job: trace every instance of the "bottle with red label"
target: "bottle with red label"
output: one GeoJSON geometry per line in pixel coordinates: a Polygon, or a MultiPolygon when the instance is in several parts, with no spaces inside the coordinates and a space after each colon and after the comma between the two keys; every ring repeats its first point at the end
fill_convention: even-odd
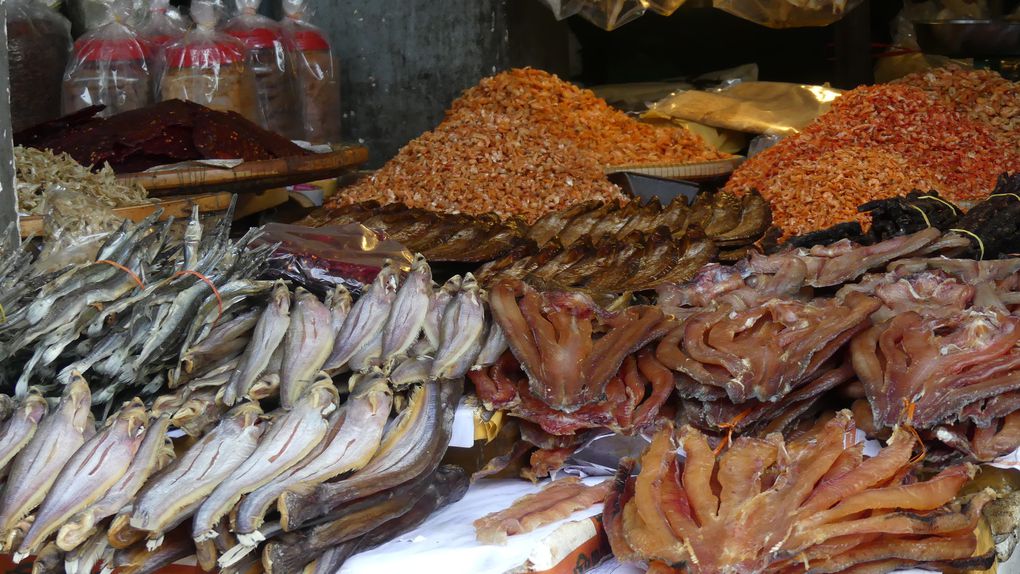
{"type": "Polygon", "coordinates": [[[152,78],[148,64],[150,53],[148,46],[137,34],[124,23],[130,14],[130,6],[123,2],[115,2],[110,8],[108,16],[109,21],[80,37],[73,45],[73,53],[63,78],[62,108],[65,115],[95,105],[106,106],[100,115],[107,116],[147,106],[152,102],[152,78]]]}
{"type": "Polygon", "coordinates": [[[220,9],[218,3],[207,0],[193,0],[191,7],[191,14],[196,26],[181,39],[165,47],[165,67],[161,78],[159,92],[161,100],[181,99],[194,102],[219,111],[233,111],[254,122],[260,121],[255,89],[255,81],[250,54],[245,45],[236,38],[216,30],[220,9]]]}
{"type": "Polygon", "coordinates": [[[329,43],[323,31],[307,21],[308,7],[305,0],[283,0],[285,18],[282,24],[287,47],[294,65],[299,91],[303,139],[314,144],[337,143],[340,139],[340,102],[339,65],[334,57],[329,43]]]}
{"type": "Polygon", "coordinates": [[[290,58],[285,48],[282,30],[280,23],[257,13],[261,0],[236,0],[238,14],[224,25],[223,32],[241,41],[249,50],[254,72],[261,127],[296,140],[302,136],[298,131],[299,121],[297,106],[297,95],[290,58]]]}

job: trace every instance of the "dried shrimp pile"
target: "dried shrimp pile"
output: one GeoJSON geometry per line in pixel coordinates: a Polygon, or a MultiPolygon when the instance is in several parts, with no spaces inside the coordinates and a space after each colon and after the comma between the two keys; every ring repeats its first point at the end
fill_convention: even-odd
{"type": "Polygon", "coordinates": [[[903,85],[864,86],[847,93],[835,102],[830,111],[800,133],[786,139],[748,161],[736,171],[726,187],[728,191],[745,192],[756,189],[772,202],[774,221],[788,234],[795,234],[845,221],[863,199],[880,192],[884,198],[907,191],[912,187],[937,190],[953,202],[980,199],[992,189],[999,174],[1020,169],[1020,153],[1015,146],[1004,145],[995,128],[970,118],[921,89],[903,85]],[[818,214],[817,201],[827,192],[828,210],[818,214]],[[864,154],[847,149],[865,147],[885,153],[864,154]],[[841,174],[837,183],[827,178],[834,173],[841,174]]]}
{"type": "Polygon", "coordinates": [[[147,192],[138,184],[129,185],[118,182],[114,173],[107,165],[95,173],[81,165],[65,153],[56,155],[47,150],[16,146],[14,152],[19,212],[34,215],[43,215],[48,207],[45,199],[46,193],[56,186],[73,193],[81,194],[85,200],[92,200],[110,208],[144,203],[147,199],[147,192]]]}
{"type": "Polygon", "coordinates": [[[912,74],[895,82],[916,87],[927,91],[969,118],[992,127],[1002,135],[1004,145],[1018,146],[1020,141],[1020,83],[1012,82],[993,71],[956,68],[939,68],[928,72],[912,74]]]}
{"type": "Polygon", "coordinates": [[[502,216],[519,215],[531,222],[546,213],[585,200],[621,198],[620,191],[604,177],[603,167],[615,164],[707,161],[727,157],[709,148],[699,137],[680,127],[655,127],[632,120],[592,94],[543,71],[517,68],[486,79],[454,102],[443,123],[411,142],[372,177],[345,191],[333,204],[342,205],[369,200],[396,202],[431,210],[475,214],[493,212],[502,216]]]}

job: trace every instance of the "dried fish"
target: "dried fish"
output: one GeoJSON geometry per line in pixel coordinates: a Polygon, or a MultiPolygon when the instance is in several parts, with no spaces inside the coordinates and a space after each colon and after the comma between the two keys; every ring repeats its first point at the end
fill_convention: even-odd
{"type": "MultiPolygon", "coordinates": [[[[30,443],[36,432],[40,421],[47,412],[47,403],[38,392],[30,391],[30,393],[20,401],[18,407],[0,430],[0,474],[0,479],[7,474],[11,461],[30,443]]],[[[0,534],[2,534],[3,522],[0,518],[0,534]]],[[[0,496],[0,504],[4,498],[0,496]]]]}
{"type": "Polygon", "coordinates": [[[95,531],[88,539],[74,550],[65,554],[64,569],[67,574],[91,574],[100,564],[109,547],[106,530],[99,529],[95,531]]]}
{"type": "Polygon", "coordinates": [[[295,294],[296,301],[289,326],[283,343],[282,364],[279,368],[281,403],[284,408],[291,408],[311,383],[315,375],[321,369],[333,348],[335,337],[331,322],[332,318],[331,311],[319,301],[317,297],[302,288],[298,288],[295,294]]]}
{"type": "Polygon", "coordinates": [[[553,481],[540,492],[516,499],[511,506],[504,510],[492,513],[473,522],[477,537],[482,544],[505,544],[508,536],[530,532],[540,527],[567,517],[574,511],[584,509],[603,501],[609,491],[611,480],[589,487],[575,477],[567,477],[553,481]]]}
{"type": "MultiPolygon", "coordinates": [[[[398,269],[392,265],[386,265],[361,297],[353,306],[335,340],[335,345],[323,368],[328,371],[337,371],[345,367],[354,356],[372,343],[375,338],[380,337],[396,294],[398,269]]],[[[378,342],[381,354],[381,338],[378,342]]]]}
{"type": "Polygon", "coordinates": [[[269,362],[272,352],[278,347],[287,331],[290,319],[290,293],[283,281],[278,281],[274,287],[270,303],[256,325],[249,344],[238,367],[232,376],[223,398],[224,405],[231,406],[241,397],[245,396],[252,385],[265,369],[269,362]]]}
{"type": "Polygon", "coordinates": [[[473,364],[481,348],[485,325],[485,311],[478,284],[469,272],[465,277],[459,291],[444,312],[440,330],[440,339],[430,375],[433,379],[452,379],[464,376],[473,364]]]}
{"type": "Polygon", "coordinates": [[[423,332],[425,336],[415,347],[412,355],[419,357],[427,356],[431,358],[440,343],[440,330],[443,317],[447,307],[454,297],[460,290],[463,279],[460,275],[455,275],[446,281],[440,290],[434,293],[430,300],[429,309],[423,324],[423,332]]]}
{"type": "Polygon", "coordinates": [[[404,355],[411,346],[419,337],[425,323],[433,293],[431,269],[423,256],[417,254],[412,265],[411,270],[396,294],[387,320],[383,329],[382,356],[383,372],[388,372],[396,360],[404,355]]]}
{"type": "Polygon", "coordinates": [[[149,548],[144,544],[137,544],[129,548],[116,551],[114,559],[114,565],[118,573],[131,574],[153,574],[175,562],[195,554],[195,546],[189,535],[188,529],[182,526],[167,535],[161,545],[157,548],[149,548]]]}

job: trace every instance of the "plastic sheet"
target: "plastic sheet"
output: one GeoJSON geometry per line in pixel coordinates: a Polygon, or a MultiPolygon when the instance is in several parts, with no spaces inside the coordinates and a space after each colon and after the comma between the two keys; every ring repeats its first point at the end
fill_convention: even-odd
{"type": "Polygon", "coordinates": [[[295,76],[300,97],[302,139],[313,144],[334,143],[340,141],[340,103],[339,64],[334,57],[331,47],[322,31],[308,21],[311,16],[306,0],[283,0],[283,8],[286,16],[282,24],[288,52],[295,67],[295,76]]]}
{"type": "Polygon", "coordinates": [[[267,244],[280,244],[269,260],[269,273],[271,277],[291,280],[322,296],[336,285],[343,285],[355,295],[374,279],[387,260],[401,262],[403,270],[409,270],[413,254],[396,241],[382,239],[370,230],[359,224],[313,228],[301,226],[272,223],[265,226],[263,235],[257,242],[267,244]]]}
{"type": "Polygon", "coordinates": [[[63,78],[62,108],[65,115],[97,105],[105,106],[100,115],[106,117],[127,111],[144,107],[152,103],[153,94],[152,79],[148,65],[150,54],[150,46],[123,23],[131,14],[132,6],[124,0],[112,5],[109,13],[111,20],[79,38],[74,44],[74,53],[63,78]]]}
{"type": "Polygon", "coordinates": [[[772,28],[782,28],[827,26],[841,19],[844,15],[863,3],[864,0],[714,0],[713,6],[739,17],[772,28]]]}
{"type": "Polygon", "coordinates": [[[649,10],[668,17],[687,0],[544,0],[559,20],[575,15],[579,15],[599,27],[608,30],[612,30],[636,19],[649,10]]]}
{"type": "Polygon", "coordinates": [[[261,0],[235,0],[239,14],[227,22],[223,28],[224,32],[240,40],[250,51],[255,80],[260,126],[293,139],[302,137],[303,133],[298,130],[299,114],[293,69],[284,42],[282,28],[278,22],[257,13],[261,0]]]}
{"type": "Polygon", "coordinates": [[[196,26],[181,39],[168,45],[165,50],[166,63],[160,84],[160,100],[180,99],[192,101],[219,111],[234,111],[257,123],[259,118],[251,60],[246,48],[239,40],[216,30],[219,8],[216,3],[206,0],[197,0],[192,3],[191,14],[196,26]]]}
{"type": "Polygon", "coordinates": [[[70,22],[57,12],[38,0],[7,0],[7,28],[12,127],[15,132],[57,118],[61,115],[61,85],[71,46],[70,22]]]}
{"type": "Polygon", "coordinates": [[[44,194],[45,212],[43,219],[43,230],[46,238],[36,264],[41,273],[62,269],[70,265],[94,260],[98,251],[108,234],[116,230],[123,220],[108,207],[96,200],[75,192],[66,190],[58,186],[54,186],[44,194]]]}

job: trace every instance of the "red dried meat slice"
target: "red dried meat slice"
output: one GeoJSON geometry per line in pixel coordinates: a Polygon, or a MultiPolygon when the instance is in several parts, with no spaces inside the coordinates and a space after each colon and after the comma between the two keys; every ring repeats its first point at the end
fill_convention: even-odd
{"type": "Polygon", "coordinates": [[[525,496],[514,501],[509,508],[483,517],[474,522],[478,540],[485,544],[505,544],[508,536],[530,532],[543,526],[566,518],[576,511],[585,509],[604,500],[613,481],[606,481],[593,486],[588,486],[575,477],[567,477],[552,482],[538,493],[525,496]]]}

